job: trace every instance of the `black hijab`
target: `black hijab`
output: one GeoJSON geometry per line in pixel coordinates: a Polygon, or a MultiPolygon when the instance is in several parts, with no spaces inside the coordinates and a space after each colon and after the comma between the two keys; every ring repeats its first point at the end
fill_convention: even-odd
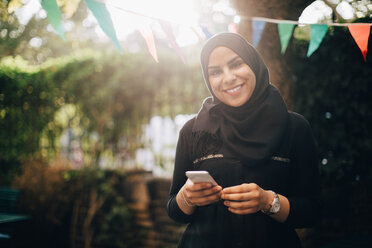
{"type": "MultiPolygon", "coordinates": [[[[277,89],[270,82],[269,73],[268,69],[260,55],[241,35],[233,33],[220,33],[207,40],[202,49],[201,54],[201,66],[205,82],[212,96],[204,100],[203,105],[197,116],[193,127],[194,147],[194,154],[197,159],[200,154],[200,147],[201,140],[206,141],[216,139],[211,137],[218,137],[219,143],[229,150],[234,158],[238,159],[248,165],[255,165],[271,157],[278,148],[283,137],[286,127],[288,112],[285,103],[277,89]],[[243,60],[253,71],[256,77],[256,85],[251,97],[246,103],[238,107],[233,107],[225,104],[218,99],[214,94],[209,83],[208,70],[209,57],[212,51],[218,46],[223,46],[229,48],[239,55],[243,60]]],[[[205,156],[210,154],[201,154],[205,156]]]]}

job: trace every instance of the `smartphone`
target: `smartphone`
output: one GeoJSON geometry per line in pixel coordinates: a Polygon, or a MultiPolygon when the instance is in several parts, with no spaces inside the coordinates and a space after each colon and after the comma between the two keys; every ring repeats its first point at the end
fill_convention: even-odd
{"type": "Polygon", "coordinates": [[[212,184],[212,186],[216,186],[217,184],[215,180],[213,178],[209,173],[208,171],[186,171],[186,175],[193,183],[197,183],[208,182],[212,184]]]}

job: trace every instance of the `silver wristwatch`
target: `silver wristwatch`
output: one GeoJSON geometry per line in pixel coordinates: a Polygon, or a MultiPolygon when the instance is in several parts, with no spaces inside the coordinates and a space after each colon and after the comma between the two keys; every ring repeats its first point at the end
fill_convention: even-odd
{"type": "Polygon", "coordinates": [[[263,211],[262,209],[262,212],[269,215],[278,213],[280,209],[280,207],[281,207],[279,198],[278,194],[273,191],[269,190],[273,193],[274,197],[273,201],[270,206],[270,209],[267,211],[263,211]]]}

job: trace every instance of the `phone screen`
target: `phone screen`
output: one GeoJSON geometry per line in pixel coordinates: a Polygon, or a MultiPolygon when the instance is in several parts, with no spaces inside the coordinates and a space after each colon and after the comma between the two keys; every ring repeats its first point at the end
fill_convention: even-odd
{"type": "Polygon", "coordinates": [[[186,175],[193,183],[197,183],[208,182],[212,183],[213,186],[217,185],[217,184],[213,178],[209,173],[208,171],[188,171],[187,170],[186,175]]]}

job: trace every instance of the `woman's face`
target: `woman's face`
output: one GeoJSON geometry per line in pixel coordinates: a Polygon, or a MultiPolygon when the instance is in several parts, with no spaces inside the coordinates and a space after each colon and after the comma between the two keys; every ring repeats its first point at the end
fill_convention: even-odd
{"type": "Polygon", "coordinates": [[[210,54],[208,65],[208,75],[211,88],[215,96],[222,102],[229,106],[238,107],[247,102],[253,93],[256,83],[256,76],[252,70],[243,60],[240,56],[230,49],[226,47],[217,47],[210,54]]]}

